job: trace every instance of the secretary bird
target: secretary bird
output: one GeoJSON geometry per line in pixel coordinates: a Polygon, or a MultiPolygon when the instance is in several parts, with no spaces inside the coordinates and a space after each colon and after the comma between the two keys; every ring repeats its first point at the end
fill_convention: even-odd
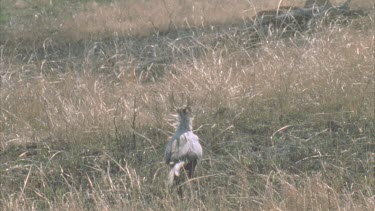
{"type": "Polygon", "coordinates": [[[198,160],[202,159],[202,148],[199,142],[199,137],[192,132],[192,114],[191,109],[189,105],[181,108],[175,108],[177,112],[178,121],[178,125],[175,133],[167,144],[165,151],[165,161],[171,168],[168,178],[168,185],[172,186],[174,181],[177,188],[177,192],[180,198],[182,198],[181,175],[181,171],[186,172],[189,179],[192,179],[198,160]]]}

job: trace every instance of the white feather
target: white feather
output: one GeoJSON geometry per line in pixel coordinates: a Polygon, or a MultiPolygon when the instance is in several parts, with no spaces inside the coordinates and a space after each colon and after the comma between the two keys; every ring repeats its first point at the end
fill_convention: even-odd
{"type": "Polygon", "coordinates": [[[184,166],[185,162],[183,161],[182,161],[178,163],[174,165],[174,166],[171,170],[169,174],[168,185],[172,186],[173,184],[174,178],[175,176],[178,177],[180,176],[180,171],[183,166],[184,166]]]}
{"type": "Polygon", "coordinates": [[[202,159],[202,148],[199,142],[199,137],[192,132],[192,122],[191,111],[189,107],[185,107],[187,108],[177,110],[178,114],[178,125],[175,133],[169,142],[167,143],[165,151],[165,159],[166,163],[172,167],[169,174],[168,179],[168,184],[172,185],[175,177],[179,177],[181,168],[186,164],[192,161],[196,161],[202,159]]]}

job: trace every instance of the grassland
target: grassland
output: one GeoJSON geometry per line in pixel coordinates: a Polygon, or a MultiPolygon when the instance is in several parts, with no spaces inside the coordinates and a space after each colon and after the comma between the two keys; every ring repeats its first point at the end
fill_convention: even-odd
{"type": "MultiPolygon", "coordinates": [[[[373,2],[368,0],[354,1],[351,6],[368,10],[370,14],[341,24],[324,25],[312,33],[301,33],[281,38],[274,36],[262,37],[256,45],[247,44],[247,35],[237,35],[248,27],[246,20],[260,10],[276,8],[278,1],[144,1],[25,1],[1,0],[0,72],[1,76],[0,109],[0,210],[375,210],[375,204],[375,53],[374,46],[375,22],[373,2]],[[174,132],[172,111],[169,99],[172,92],[180,105],[187,96],[193,102],[195,132],[200,137],[204,150],[204,157],[197,169],[197,178],[185,184],[185,197],[182,201],[167,189],[165,180],[168,170],[163,161],[163,151],[168,138],[174,132]]],[[[282,5],[303,5],[303,1],[282,1],[282,5]]]]}

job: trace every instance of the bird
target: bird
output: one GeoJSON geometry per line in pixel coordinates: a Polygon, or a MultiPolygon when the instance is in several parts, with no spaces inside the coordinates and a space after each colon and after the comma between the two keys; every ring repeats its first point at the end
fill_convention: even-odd
{"type": "Polygon", "coordinates": [[[193,178],[194,172],[198,162],[202,157],[202,147],[200,143],[197,135],[193,133],[192,128],[192,111],[190,105],[185,106],[180,108],[175,108],[178,118],[176,131],[172,137],[166,145],[165,150],[165,161],[171,168],[168,177],[168,184],[170,187],[175,183],[179,197],[182,198],[183,194],[182,193],[181,181],[182,181],[181,175],[181,171],[186,172],[187,176],[189,179],[193,178]]]}

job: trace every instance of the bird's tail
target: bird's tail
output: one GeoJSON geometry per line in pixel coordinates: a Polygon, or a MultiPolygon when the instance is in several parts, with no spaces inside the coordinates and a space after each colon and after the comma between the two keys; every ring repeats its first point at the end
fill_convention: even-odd
{"type": "Polygon", "coordinates": [[[171,170],[169,174],[168,181],[168,185],[171,186],[173,185],[174,178],[175,176],[178,177],[180,176],[180,171],[182,167],[183,167],[185,163],[184,161],[179,161],[181,162],[176,163],[171,170]]]}

